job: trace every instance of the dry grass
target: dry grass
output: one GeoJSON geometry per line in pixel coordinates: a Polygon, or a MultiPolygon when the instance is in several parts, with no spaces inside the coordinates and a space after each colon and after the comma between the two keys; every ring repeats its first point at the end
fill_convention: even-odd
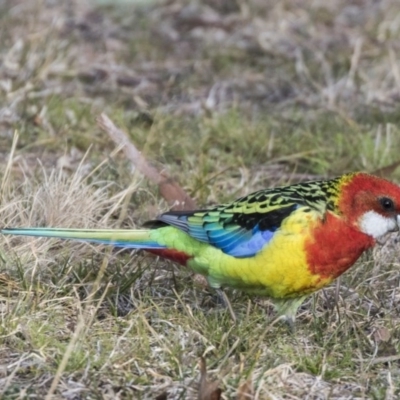
{"type": "MultiPolygon", "coordinates": [[[[6,1],[0,2],[0,103],[1,221],[6,226],[39,226],[88,227],[136,226],[167,208],[156,187],[141,177],[96,125],[95,118],[104,111],[125,130],[150,159],[173,175],[200,205],[222,202],[263,187],[334,175],[357,169],[370,171],[398,162],[400,143],[399,118],[400,80],[399,63],[400,7],[397,0],[367,1],[244,1],[212,0],[197,3],[181,0],[147,2],[100,6],[88,1],[6,1]],[[20,136],[11,149],[15,130],[20,136]]],[[[206,358],[210,379],[218,379],[223,399],[234,399],[246,381],[255,399],[396,399],[400,396],[399,359],[400,345],[399,250],[395,236],[366,256],[341,281],[337,298],[335,284],[311,298],[300,310],[296,334],[291,334],[283,324],[270,324],[275,315],[267,300],[229,292],[239,323],[233,326],[228,313],[189,271],[138,252],[118,251],[104,247],[49,240],[6,237],[0,242],[0,392],[2,398],[95,399],[153,399],[165,393],[169,399],[197,398],[200,356],[206,358]]],[[[396,170],[390,178],[400,180],[396,170]]]]}

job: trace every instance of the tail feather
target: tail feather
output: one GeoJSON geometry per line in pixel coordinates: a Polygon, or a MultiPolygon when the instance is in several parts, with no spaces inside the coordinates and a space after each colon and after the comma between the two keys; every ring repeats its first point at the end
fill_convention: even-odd
{"type": "Polygon", "coordinates": [[[45,237],[74,240],[112,245],[117,247],[145,249],[162,249],[166,246],[159,245],[155,240],[152,240],[150,233],[150,229],[137,230],[105,229],[71,229],[49,228],[9,228],[0,230],[0,234],[9,235],[29,236],[38,237],[45,237]]]}

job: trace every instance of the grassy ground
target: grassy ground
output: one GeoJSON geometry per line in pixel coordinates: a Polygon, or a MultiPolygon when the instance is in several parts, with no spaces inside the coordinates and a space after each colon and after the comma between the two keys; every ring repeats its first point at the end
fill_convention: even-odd
{"type": "MultiPolygon", "coordinates": [[[[155,187],[136,172],[94,120],[103,111],[124,129],[149,159],[175,177],[201,206],[226,201],[260,188],[360,170],[372,171],[399,162],[400,136],[400,6],[397,0],[325,1],[212,0],[194,3],[184,0],[100,3],[80,1],[0,1],[0,122],[1,224],[7,226],[134,227],[168,208],[155,187]]],[[[312,297],[300,310],[295,335],[282,324],[269,325],[275,316],[268,300],[228,292],[240,322],[233,326],[228,313],[189,271],[139,252],[118,251],[103,247],[39,239],[0,238],[0,397],[7,399],[30,398],[66,399],[197,398],[200,356],[205,358],[211,379],[218,379],[223,399],[239,398],[280,399],[396,399],[400,394],[400,304],[399,251],[396,235],[362,259],[341,281],[312,297]]],[[[390,170],[390,179],[400,181],[400,171],[390,170]]]]}

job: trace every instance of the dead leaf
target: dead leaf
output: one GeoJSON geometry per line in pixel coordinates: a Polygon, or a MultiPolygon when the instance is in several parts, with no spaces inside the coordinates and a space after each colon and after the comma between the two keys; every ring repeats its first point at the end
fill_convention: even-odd
{"type": "Polygon", "coordinates": [[[130,140],[127,134],[123,131],[116,127],[106,114],[102,113],[97,120],[99,126],[108,133],[110,137],[117,145],[122,146],[126,156],[137,169],[150,180],[159,186],[160,193],[168,203],[172,210],[192,210],[197,208],[195,202],[184,190],[179,184],[164,172],[160,172],[146,160],[144,156],[134,145],[130,140]]]}
{"type": "Polygon", "coordinates": [[[196,208],[196,204],[184,190],[180,187],[176,181],[166,175],[164,171],[160,175],[162,179],[159,184],[159,189],[160,193],[168,202],[171,206],[173,210],[192,210],[196,208]]]}
{"type": "Polygon", "coordinates": [[[379,328],[374,331],[373,335],[375,342],[379,343],[380,342],[387,342],[389,341],[391,337],[391,333],[390,332],[387,328],[383,327],[379,328]]]}
{"type": "Polygon", "coordinates": [[[194,274],[193,279],[194,282],[199,286],[204,289],[209,288],[209,285],[206,277],[202,275],[198,274],[194,274]]]}
{"type": "Polygon", "coordinates": [[[166,400],[168,399],[168,395],[167,392],[163,392],[154,398],[156,399],[154,400],[166,400]]]}
{"type": "Polygon", "coordinates": [[[238,389],[237,400],[249,400],[254,398],[254,389],[253,384],[250,378],[238,387],[238,389]]]}
{"type": "Polygon", "coordinates": [[[207,375],[206,362],[202,356],[200,359],[200,380],[199,385],[198,400],[220,400],[221,396],[222,390],[218,387],[219,383],[218,381],[211,381],[211,382],[207,379],[207,375]]]}

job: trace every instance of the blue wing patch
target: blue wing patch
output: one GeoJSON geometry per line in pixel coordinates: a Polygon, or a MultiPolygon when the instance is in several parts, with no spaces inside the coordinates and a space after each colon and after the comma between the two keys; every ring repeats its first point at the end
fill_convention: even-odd
{"type": "Polygon", "coordinates": [[[250,257],[256,254],[271,240],[274,235],[274,232],[268,231],[258,231],[257,233],[253,234],[250,240],[246,241],[235,246],[228,254],[232,255],[232,256],[241,258],[242,257],[250,257]]]}
{"type": "Polygon", "coordinates": [[[174,226],[184,231],[197,240],[208,243],[220,249],[225,253],[235,257],[242,258],[254,256],[273,238],[275,232],[280,226],[283,220],[299,207],[298,203],[278,208],[263,213],[257,212],[243,212],[220,209],[202,210],[191,212],[179,211],[181,212],[168,212],[157,218],[159,222],[174,226]]]}

